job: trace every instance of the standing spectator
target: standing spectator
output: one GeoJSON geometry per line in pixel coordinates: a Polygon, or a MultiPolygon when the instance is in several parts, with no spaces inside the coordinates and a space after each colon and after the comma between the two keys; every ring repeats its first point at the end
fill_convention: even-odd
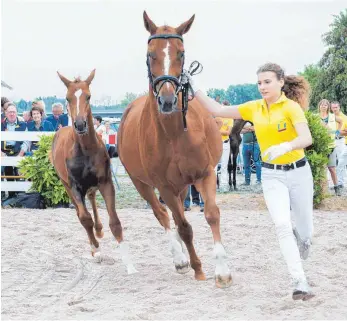
{"type": "MultiPolygon", "coordinates": [[[[54,132],[55,130],[51,122],[48,121],[43,119],[43,111],[40,107],[36,106],[37,107],[32,107],[31,112],[31,116],[33,120],[27,124],[28,130],[29,131],[50,132],[54,132]]],[[[34,140],[31,144],[31,155],[33,151],[38,149],[38,142],[34,140]]]]}
{"type": "Polygon", "coordinates": [[[1,123],[5,120],[6,116],[6,113],[5,113],[9,103],[10,103],[9,99],[5,97],[1,97],[1,123]]]}
{"type": "Polygon", "coordinates": [[[340,135],[340,131],[342,127],[343,123],[341,118],[330,112],[330,102],[326,99],[324,99],[319,102],[318,106],[318,110],[323,124],[328,130],[330,134],[332,141],[329,145],[330,151],[329,158],[328,167],[334,186],[335,193],[337,196],[341,196],[341,192],[338,184],[336,172],[336,165],[337,161],[336,150],[336,143],[335,138],[340,135]]]}
{"type": "Polygon", "coordinates": [[[54,103],[52,106],[52,115],[48,117],[47,118],[46,120],[52,123],[54,129],[57,130],[59,129],[59,118],[63,113],[63,105],[60,103],[54,103]]]}
{"type": "Polygon", "coordinates": [[[241,132],[243,135],[243,146],[242,150],[244,166],[245,176],[245,185],[249,186],[251,182],[251,159],[252,157],[255,164],[256,170],[257,184],[261,184],[261,169],[260,150],[256,135],[255,136],[254,127],[251,123],[247,122],[241,132]]]}
{"type": "Polygon", "coordinates": [[[194,185],[190,185],[188,188],[187,193],[187,195],[184,201],[184,209],[185,211],[189,211],[191,210],[190,206],[191,202],[191,198],[192,198],[192,202],[194,206],[200,206],[200,212],[203,212],[204,210],[204,202],[202,198],[200,193],[197,190],[194,185]]]}
{"type": "Polygon", "coordinates": [[[105,130],[103,133],[102,137],[105,144],[110,158],[117,157],[117,145],[116,147],[117,139],[117,133],[110,127],[110,123],[111,122],[107,121],[105,123],[105,130]],[[115,144],[109,144],[109,135],[115,135],[115,144]]]}
{"type": "MultiPolygon", "coordinates": [[[[1,124],[1,131],[27,131],[27,125],[24,121],[20,121],[17,116],[17,109],[14,103],[10,102],[7,107],[6,112],[6,116],[4,120],[1,124]]],[[[29,143],[25,141],[1,141],[1,153],[2,157],[24,156],[24,154],[28,151],[29,143]]],[[[4,174],[7,176],[19,176],[18,169],[17,167],[9,166],[4,166],[4,174]]],[[[17,193],[10,191],[9,196],[10,198],[16,196],[17,193]]],[[[15,179],[11,178],[7,178],[7,181],[14,181],[15,179]]]]}
{"type": "MultiPolygon", "coordinates": [[[[220,192],[225,193],[229,191],[228,172],[228,165],[230,153],[230,144],[229,139],[230,141],[229,135],[230,135],[233,124],[233,119],[229,118],[219,118],[221,119],[216,118],[217,126],[221,126],[220,127],[221,138],[223,146],[223,150],[221,158],[220,184],[220,192]]],[[[229,103],[224,101],[223,105],[227,105],[229,103]]],[[[215,170],[217,176],[217,172],[218,164],[215,169],[215,170]]]]}
{"type": "Polygon", "coordinates": [[[94,128],[97,134],[101,136],[102,136],[105,130],[105,126],[102,123],[102,117],[100,116],[95,116],[94,119],[94,128]]]}
{"type": "Polygon", "coordinates": [[[340,136],[337,137],[336,142],[336,148],[338,164],[336,170],[339,190],[344,187],[344,182],[345,168],[347,164],[347,116],[342,113],[339,102],[335,101],[331,103],[331,110],[335,116],[342,118],[343,122],[343,126],[340,132],[340,136]]]}

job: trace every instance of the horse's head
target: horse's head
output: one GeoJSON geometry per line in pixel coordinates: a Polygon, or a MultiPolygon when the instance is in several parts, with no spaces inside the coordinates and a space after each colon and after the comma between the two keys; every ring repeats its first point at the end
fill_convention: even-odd
{"type": "Polygon", "coordinates": [[[177,28],[166,26],[158,27],[153,23],[145,12],[143,13],[145,27],[151,35],[148,41],[147,60],[148,74],[153,93],[156,97],[160,113],[170,114],[177,109],[178,103],[178,94],[181,87],[180,79],[183,70],[185,54],[182,35],[188,32],[194,20],[195,14],[187,21],[183,23],[177,28]]]}
{"type": "Polygon", "coordinates": [[[69,80],[63,76],[58,72],[60,78],[67,88],[66,99],[69,105],[69,112],[72,119],[73,125],[76,132],[81,135],[88,133],[88,124],[87,120],[88,116],[91,112],[90,103],[91,94],[90,93],[89,87],[95,75],[95,68],[91,73],[86,80],[82,81],[80,78],[76,78],[73,82],[69,80]]]}

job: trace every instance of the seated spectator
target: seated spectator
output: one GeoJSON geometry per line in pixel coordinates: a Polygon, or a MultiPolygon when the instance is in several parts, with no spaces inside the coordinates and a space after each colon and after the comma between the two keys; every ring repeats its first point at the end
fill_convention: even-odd
{"type": "Polygon", "coordinates": [[[1,97],[1,124],[5,119],[6,117],[5,113],[8,106],[8,103],[10,103],[9,99],[5,97],[1,97]]]}
{"type": "Polygon", "coordinates": [[[57,130],[63,127],[70,126],[72,126],[72,121],[71,117],[69,113],[69,106],[70,105],[66,104],[67,113],[59,116],[59,123],[57,129],[57,130]]]}
{"type": "MultiPolygon", "coordinates": [[[[27,131],[27,125],[24,121],[20,121],[17,116],[17,109],[14,103],[9,102],[5,114],[6,116],[4,120],[1,124],[1,131],[27,131]]],[[[29,147],[29,142],[23,141],[1,141],[1,153],[2,157],[24,156],[24,154],[28,151],[29,147]]],[[[7,176],[19,176],[18,169],[17,167],[9,166],[4,166],[4,174],[7,176]]],[[[16,196],[16,192],[9,191],[9,198],[16,196]]],[[[17,179],[11,178],[7,178],[7,181],[13,181],[17,179]]]]}
{"type": "MultiPolygon", "coordinates": [[[[31,112],[31,116],[33,120],[27,124],[28,131],[50,132],[54,132],[55,130],[51,122],[48,121],[43,119],[43,110],[39,107],[32,107],[31,112]]],[[[33,141],[32,143],[31,141],[31,152],[38,149],[38,143],[37,141],[33,141]]]]}
{"type": "Polygon", "coordinates": [[[45,104],[43,100],[34,100],[32,103],[32,107],[39,107],[42,111],[42,119],[46,119],[47,117],[45,109],[45,104]]]}
{"type": "Polygon", "coordinates": [[[31,121],[32,121],[31,114],[30,116],[30,111],[24,111],[23,114],[23,120],[27,123],[31,121]]]}
{"type": "Polygon", "coordinates": [[[48,117],[47,118],[46,120],[52,123],[54,129],[57,130],[59,129],[59,118],[63,113],[63,105],[60,103],[54,103],[52,106],[52,115],[48,117]]]}

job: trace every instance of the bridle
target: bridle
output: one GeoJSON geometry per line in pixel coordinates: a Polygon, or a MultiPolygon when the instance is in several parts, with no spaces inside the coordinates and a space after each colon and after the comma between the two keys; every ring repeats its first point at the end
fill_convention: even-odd
{"type": "MultiPolygon", "coordinates": [[[[154,78],[154,77],[151,71],[150,62],[150,57],[148,52],[146,62],[148,71],[148,75],[149,81],[153,91],[153,93],[158,103],[158,96],[161,89],[166,82],[169,82],[175,89],[175,95],[178,95],[181,90],[182,92],[182,109],[175,109],[174,112],[182,112],[183,119],[184,131],[187,131],[186,115],[188,108],[188,101],[191,101],[194,97],[194,92],[191,87],[189,83],[182,84],[181,82],[184,69],[185,56],[183,54],[183,60],[181,68],[181,74],[177,77],[169,75],[164,75],[154,78]],[[191,98],[189,98],[189,92],[190,90],[191,98]],[[159,87],[157,89],[159,83],[161,83],[159,87]]],[[[181,40],[183,44],[183,36],[176,34],[161,34],[150,36],[148,40],[148,45],[152,39],[173,39],[173,38],[181,40]]],[[[192,75],[198,74],[202,72],[203,67],[199,62],[195,61],[191,65],[188,72],[192,75]]]]}

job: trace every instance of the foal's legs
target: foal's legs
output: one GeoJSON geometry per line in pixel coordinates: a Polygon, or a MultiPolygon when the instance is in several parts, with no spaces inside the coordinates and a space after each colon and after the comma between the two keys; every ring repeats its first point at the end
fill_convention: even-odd
{"type": "Polygon", "coordinates": [[[104,235],[103,228],[98,211],[95,196],[96,198],[96,193],[97,192],[93,191],[87,194],[89,200],[92,206],[94,217],[94,223],[96,235],[98,238],[102,238],[104,235]]]}
{"type": "Polygon", "coordinates": [[[81,195],[80,192],[75,189],[71,189],[66,183],[62,181],[65,188],[72,201],[75,206],[78,217],[81,223],[87,232],[91,247],[92,255],[96,257],[98,261],[100,257],[100,253],[99,244],[94,235],[93,229],[94,225],[91,215],[88,211],[85,205],[84,196],[81,195]]]}
{"type": "Polygon", "coordinates": [[[183,241],[185,243],[190,256],[190,261],[191,265],[195,272],[195,278],[198,280],[205,280],[206,278],[202,270],[201,265],[201,260],[197,257],[193,243],[193,231],[191,226],[186,219],[184,215],[184,211],[182,198],[182,194],[175,196],[170,190],[166,189],[161,189],[160,194],[171,211],[177,227],[179,236],[183,241]]]}
{"type": "Polygon", "coordinates": [[[122,227],[115,208],[115,191],[113,183],[110,174],[109,176],[110,178],[105,182],[99,185],[99,189],[105,201],[108,213],[110,218],[109,225],[112,233],[120,245],[120,250],[122,258],[123,263],[127,266],[127,270],[128,274],[136,273],[137,271],[134,267],[128,252],[128,244],[124,243],[123,238],[122,227]]]}
{"type": "Polygon", "coordinates": [[[226,287],[230,286],[232,280],[230,270],[227,264],[227,255],[225,251],[224,247],[221,242],[220,227],[220,213],[219,209],[216,204],[215,200],[216,196],[216,178],[215,173],[212,167],[210,166],[208,174],[205,178],[195,183],[195,185],[199,191],[202,195],[205,205],[204,210],[206,219],[211,228],[213,236],[214,242],[214,248],[213,252],[216,260],[215,281],[217,287],[226,287]]]}
{"type": "Polygon", "coordinates": [[[177,272],[181,274],[185,273],[189,271],[189,263],[182,249],[181,240],[177,232],[173,232],[170,228],[170,220],[167,212],[165,207],[160,203],[154,191],[153,187],[145,184],[139,180],[131,177],[134,184],[140,194],[151,206],[155,215],[159,222],[164,228],[169,239],[170,243],[170,248],[175,266],[177,272]]]}

